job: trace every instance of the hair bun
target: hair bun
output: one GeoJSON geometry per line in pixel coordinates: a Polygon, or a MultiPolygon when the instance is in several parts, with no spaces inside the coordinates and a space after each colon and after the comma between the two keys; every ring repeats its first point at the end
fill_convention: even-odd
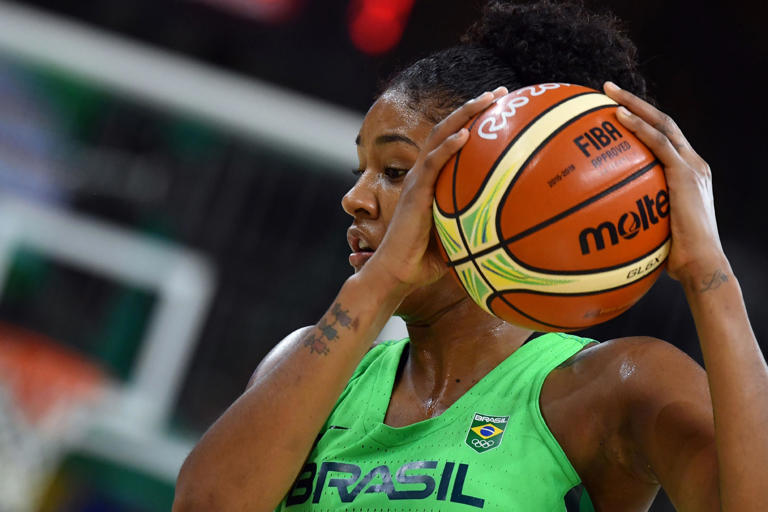
{"type": "Polygon", "coordinates": [[[545,0],[524,3],[500,0],[490,0],[486,5],[479,20],[469,28],[462,40],[465,44],[481,46],[490,49],[517,72],[521,81],[528,84],[558,81],[579,84],[601,89],[603,80],[612,80],[641,96],[645,96],[645,82],[637,71],[636,47],[620,29],[618,19],[610,13],[590,13],[582,6],[574,3],[545,0]]]}

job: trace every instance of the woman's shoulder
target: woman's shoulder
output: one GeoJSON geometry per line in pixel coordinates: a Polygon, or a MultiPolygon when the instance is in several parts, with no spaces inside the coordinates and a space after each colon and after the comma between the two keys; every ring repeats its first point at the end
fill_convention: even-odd
{"type": "Polygon", "coordinates": [[[623,421],[638,413],[637,404],[645,404],[653,409],[679,395],[681,390],[696,390],[695,394],[705,398],[704,393],[707,389],[706,376],[702,367],[689,356],[669,342],[656,338],[644,336],[633,336],[613,339],[599,343],[590,344],[560,365],[549,376],[542,391],[542,402],[546,399],[546,392],[561,393],[568,389],[581,396],[580,402],[597,402],[602,415],[615,415],[617,421],[623,421]]]}
{"type": "Polygon", "coordinates": [[[621,485],[643,494],[657,483],[649,463],[649,447],[655,445],[652,438],[692,418],[706,418],[711,412],[706,376],[703,369],[691,358],[671,343],[652,337],[636,336],[615,339],[588,345],[557,368],[548,377],[541,392],[541,410],[547,424],[585,482],[600,487],[599,481],[609,481],[623,474],[621,485]]]}
{"type": "MultiPolygon", "coordinates": [[[[308,334],[316,326],[310,325],[296,329],[280,341],[264,358],[259,364],[253,374],[249,382],[248,387],[250,387],[257,377],[262,374],[269,373],[279,362],[283,358],[288,356],[292,346],[302,337],[308,334]]],[[[353,375],[352,379],[356,378],[368,368],[372,362],[386,353],[394,350],[398,350],[400,345],[408,341],[408,338],[397,340],[376,340],[371,346],[359,363],[353,375]]]]}
{"type": "Polygon", "coordinates": [[[589,344],[559,366],[556,370],[566,370],[573,377],[613,384],[612,389],[618,387],[626,391],[631,387],[656,388],[661,384],[675,379],[678,372],[682,372],[682,376],[691,373],[703,373],[703,369],[689,356],[669,342],[656,338],[645,336],[634,336],[612,339],[607,341],[589,344]]]}

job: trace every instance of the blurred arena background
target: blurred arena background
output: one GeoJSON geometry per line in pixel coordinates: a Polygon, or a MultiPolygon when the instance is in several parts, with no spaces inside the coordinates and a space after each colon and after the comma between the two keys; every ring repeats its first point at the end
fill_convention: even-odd
{"type": "MultiPolygon", "coordinates": [[[[475,16],[479,0],[247,0],[149,1],[0,0],[0,512],[150,512],[170,510],[176,471],[198,437],[241,392],[254,368],[273,344],[298,326],[315,323],[349,272],[345,232],[348,221],[339,204],[357,166],[353,140],[378,83],[398,65],[453,42],[475,16]]],[[[764,71],[768,66],[767,3],[642,2],[586,2],[619,14],[637,45],[657,103],[673,116],[714,171],[721,237],[742,286],[758,340],[768,340],[768,302],[766,185],[764,71]]],[[[681,290],[666,276],[628,314],[584,334],[600,339],[640,333],[670,340],[700,361],[693,325],[681,290]]],[[[651,510],[673,510],[663,495],[651,510]]],[[[403,327],[394,322],[382,336],[396,335],[403,327]]]]}

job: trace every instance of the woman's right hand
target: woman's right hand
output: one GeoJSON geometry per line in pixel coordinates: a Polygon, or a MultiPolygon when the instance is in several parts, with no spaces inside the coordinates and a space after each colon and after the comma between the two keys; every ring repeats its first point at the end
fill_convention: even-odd
{"type": "Polygon", "coordinates": [[[491,92],[486,92],[461,106],[433,127],[423,146],[415,163],[405,177],[397,205],[382,242],[362,271],[379,272],[392,279],[405,295],[418,288],[435,282],[447,272],[447,267],[436,246],[436,238],[432,234],[433,219],[432,210],[436,180],[441,170],[451,157],[462,148],[469,138],[469,131],[464,127],[472,118],[508,92],[507,88],[502,86],[491,92]]]}

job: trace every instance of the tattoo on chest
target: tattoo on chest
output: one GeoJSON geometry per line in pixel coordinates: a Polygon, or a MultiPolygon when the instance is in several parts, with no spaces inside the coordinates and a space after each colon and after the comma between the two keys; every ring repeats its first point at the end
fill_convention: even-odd
{"type": "Polygon", "coordinates": [[[728,276],[719,269],[713,273],[705,278],[702,283],[702,287],[700,291],[704,292],[717,289],[724,283],[728,281],[728,276]]]}
{"type": "Polygon", "coordinates": [[[333,305],[331,309],[318,323],[315,329],[304,339],[304,346],[308,347],[311,353],[316,353],[322,355],[326,355],[331,351],[328,342],[338,340],[340,329],[345,329],[356,331],[358,327],[358,319],[353,319],[349,314],[349,310],[345,310],[341,304],[337,302],[333,305]]]}

